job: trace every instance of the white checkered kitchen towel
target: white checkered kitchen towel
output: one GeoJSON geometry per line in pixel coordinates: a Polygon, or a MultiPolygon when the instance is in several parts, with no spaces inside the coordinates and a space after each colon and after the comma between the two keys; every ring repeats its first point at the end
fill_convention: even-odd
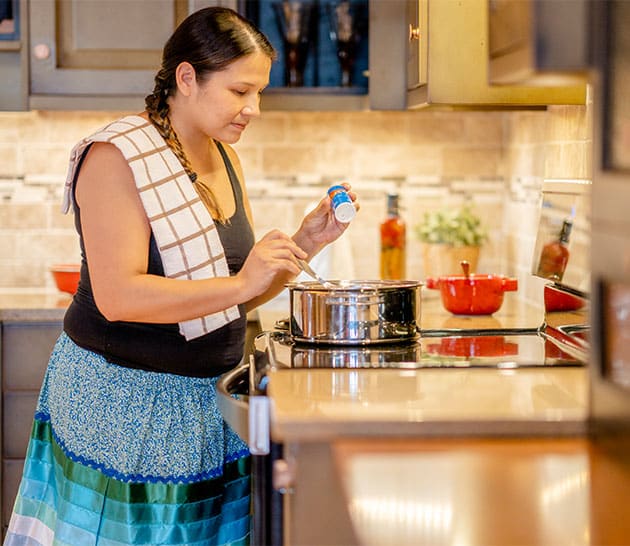
{"type": "MultiPolygon", "coordinates": [[[[140,116],[131,115],[113,122],[78,143],[72,150],[68,174],[65,184],[62,210],[65,214],[70,210],[73,197],[72,186],[80,160],[87,146],[93,142],[110,142],[120,150],[132,169],[136,185],[158,246],[166,276],[175,279],[200,279],[229,276],[229,271],[223,248],[214,222],[209,212],[199,197],[182,165],[152,124],[140,116]]],[[[179,323],[180,332],[188,341],[215,330],[240,317],[238,307],[234,306],[227,310],[179,323]]]]}

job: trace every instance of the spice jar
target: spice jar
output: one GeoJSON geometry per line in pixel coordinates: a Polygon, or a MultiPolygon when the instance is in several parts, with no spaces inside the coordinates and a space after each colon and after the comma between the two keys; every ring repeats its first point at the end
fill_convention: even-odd
{"type": "Polygon", "coordinates": [[[328,194],[331,199],[331,204],[335,217],[339,222],[348,223],[356,216],[356,210],[352,201],[345,187],[341,185],[334,185],[328,189],[328,194]]]}

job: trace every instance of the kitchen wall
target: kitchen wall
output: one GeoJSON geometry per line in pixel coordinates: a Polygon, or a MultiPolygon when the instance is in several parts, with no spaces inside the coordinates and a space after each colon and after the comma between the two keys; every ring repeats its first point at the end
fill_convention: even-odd
{"type": "MultiPolygon", "coordinates": [[[[589,178],[591,171],[591,107],[555,107],[542,111],[489,112],[447,111],[323,113],[299,112],[265,112],[262,118],[252,123],[237,146],[244,166],[259,236],[275,226],[288,232],[295,229],[305,209],[322,196],[330,182],[347,179],[360,194],[362,209],[342,239],[320,259],[324,274],[378,278],[378,222],[385,216],[385,196],[388,191],[399,191],[409,231],[407,277],[422,279],[427,272],[413,228],[426,210],[468,202],[478,211],[490,233],[490,242],[482,251],[478,271],[518,275],[522,283],[521,293],[534,301],[540,301],[541,284],[529,276],[537,222],[539,191],[544,177],[589,178]]],[[[69,149],[80,138],[124,112],[36,112],[0,114],[0,290],[55,290],[47,268],[52,263],[78,261],[77,239],[70,216],[64,216],[58,211],[69,149]]]]}

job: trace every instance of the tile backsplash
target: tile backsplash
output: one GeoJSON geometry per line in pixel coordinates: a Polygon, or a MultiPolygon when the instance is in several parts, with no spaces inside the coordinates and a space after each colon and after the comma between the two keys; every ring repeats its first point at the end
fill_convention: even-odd
{"type": "MultiPolygon", "coordinates": [[[[518,275],[522,287],[518,290],[532,301],[540,301],[541,285],[529,276],[536,233],[541,182],[545,178],[591,178],[591,106],[555,106],[542,111],[487,112],[462,111],[364,112],[268,112],[252,123],[237,146],[247,181],[258,236],[275,227],[291,232],[296,229],[305,209],[320,198],[331,181],[348,180],[361,196],[361,210],[342,239],[325,256],[329,274],[378,279],[378,223],[385,215],[385,195],[389,190],[399,191],[408,230],[408,278],[424,278],[425,272],[420,245],[413,230],[425,211],[469,201],[490,233],[490,241],[482,251],[478,271],[518,275]]],[[[125,112],[54,112],[0,113],[0,289],[23,290],[55,290],[48,268],[52,263],[75,262],[79,259],[78,242],[71,217],[60,214],[61,193],[70,149],[78,140],[125,112]]]]}

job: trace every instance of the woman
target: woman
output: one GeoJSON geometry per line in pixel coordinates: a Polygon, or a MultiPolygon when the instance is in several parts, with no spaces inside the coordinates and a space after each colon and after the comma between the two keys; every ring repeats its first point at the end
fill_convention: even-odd
{"type": "Polygon", "coordinates": [[[223,421],[216,405],[215,388],[217,377],[242,359],[247,311],[279,293],[284,283],[299,272],[297,259],[309,259],[343,232],[346,226],[335,221],[325,196],[292,237],[274,230],[255,243],[241,168],[231,144],[237,142],[248,123],[259,115],[259,98],[268,81],[274,50],[262,33],[232,10],[208,7],[187,17],[166,44],[153,93],[146,98],[146,112],[115,121],[79,143],[72,153],[64,208],[73,208],[82,251],[81,282],[64,321],[64,329],[53,351],[40,396],[22,481],[5,545],[247,544],[249,532],[248,448],[223,421]]]}

